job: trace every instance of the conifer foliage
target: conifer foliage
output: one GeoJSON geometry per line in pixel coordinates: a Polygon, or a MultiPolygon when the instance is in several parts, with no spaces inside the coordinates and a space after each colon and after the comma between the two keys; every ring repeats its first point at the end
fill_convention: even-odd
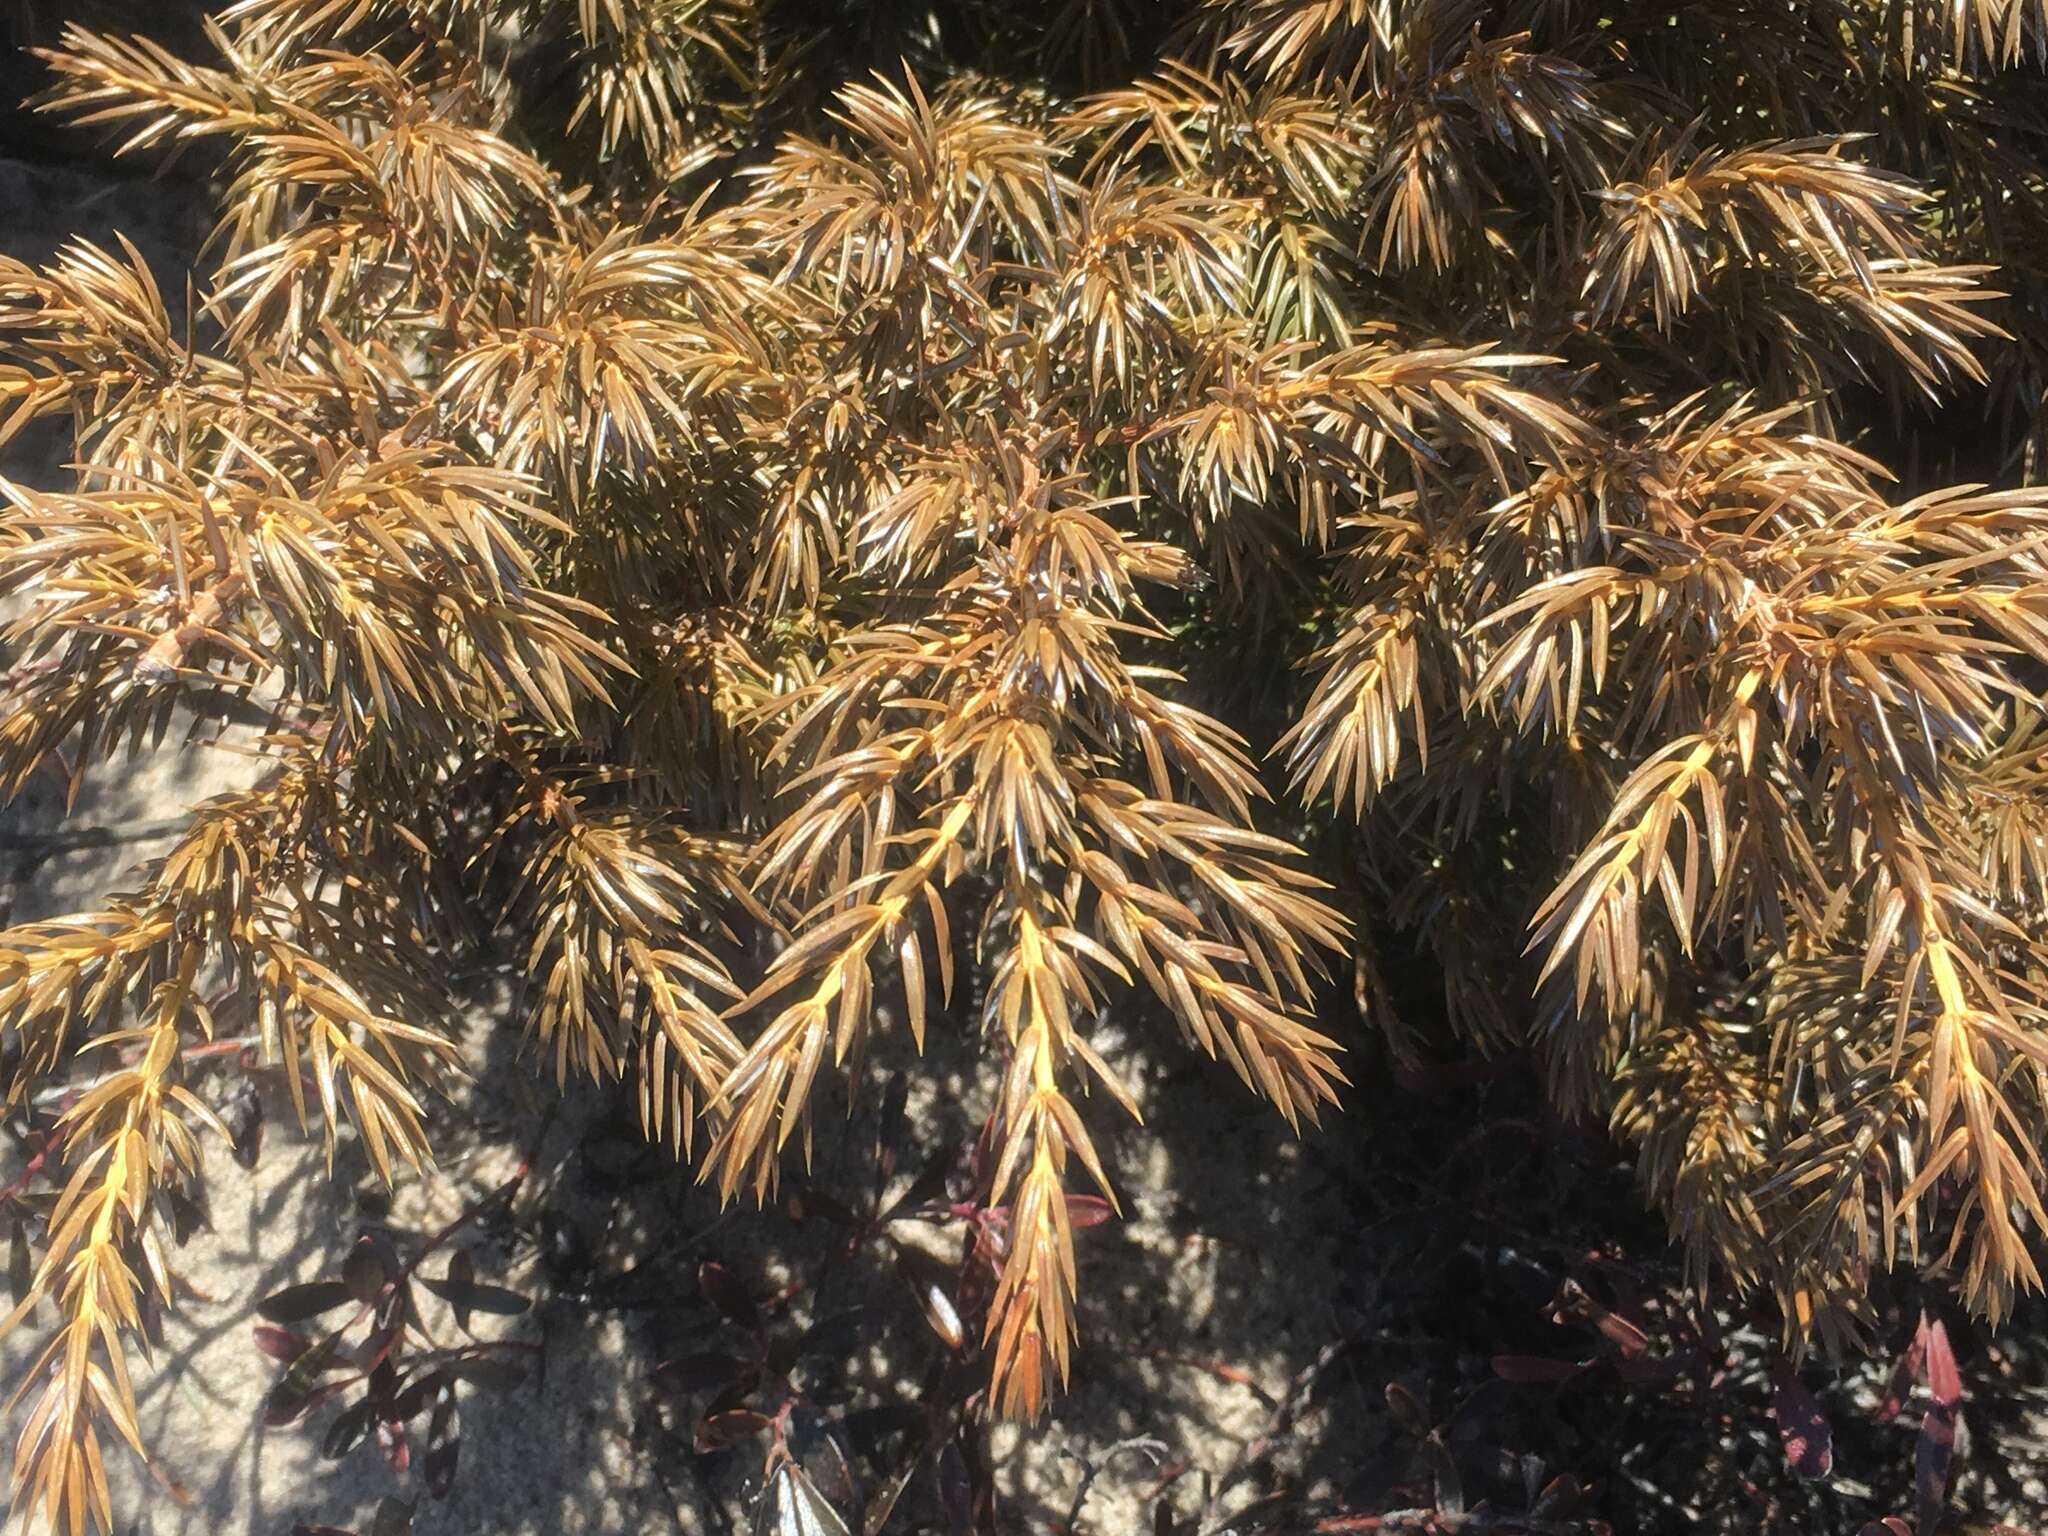
{"type": "Polygon", "coordinates": [[[1352,1006],[1401,1053],[1534,1047],[1561,1108],[1611,1122],[1704,1279],[1775,1298],[1790,1349],[1857,1342],[1871,1268],[1917,1260],[1994,1321],[2039,1280],[2048,1117],[2048,491],[2034,487],[2047,434],[2048,5],[2036,0],[1061,0],[920,5],[819,0],[232,0],[212,20],[210,59],[77,28],[49,55],[48,108],[138,154],[215,155],[224,214],[186,326],[134,249],[74,244],[46,269],[0,261],[0,435],[55,417],[76,432],[70,489],[7,488],[0,585],[11,598],[0,793],[153,745],[174,708],[221,723],[260,709],[267,771],[249,791],[198,806],[172,852],[95,911],[0,932],[0,1013],[13,1103],[74,1075],[24,1318],[52,1331],[20,1394],[13,1493],[61,1532],[112,1527],[102,1455],[139,1436],[128,1362],[146,1315],[172,1299],[163,1216],[223,1127],[185,1077],[222,996],[251,1011],[303,1114],[389,1172],[430,1155],[433,1093],[462,1068],[439,978],[480,932],[524,972],[520,1020],[556,1072],[634,1083],[647,1123],[725,1197],[765,1198],[881,1028],[979,1033],[1008,1246],[987,1321],[992,1411],[1031,1418],[1066,1376],[1079,1286],[1068,1196],[1111,1189],[1097,1145],[1136,1103],[1090,1036],[1104,1009],[1156,1017],[1299,1124],[1343,1098],[1352,1006]],[[1300,685],[1233,721],[1218,665],[1300,685]]]}

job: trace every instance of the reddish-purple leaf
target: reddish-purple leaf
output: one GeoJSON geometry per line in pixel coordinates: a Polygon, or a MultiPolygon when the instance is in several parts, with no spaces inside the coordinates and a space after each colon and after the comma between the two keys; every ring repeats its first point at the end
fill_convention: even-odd
{"type": "Polygon", "coordinates": [[[1812,1395],[1789,1367],[1780,1366],[1775,1373],[1774,1411],[1786,1460],[1798,1476],[1809,1479],[1825,1478],[1832,1469],[1832,1433],[1830,1424],[1812,1395]]]}
{"type": "Polygon", "coordinates": [[[411,1458],[410,1443],[404,1424],[398,1421],[384,1419],[377,1422],[376,1433],[378,1443],[393,1471],[402,1475],[409,1467],[411,1458]]]}
{"type": "Polygon", "coordinates": [[[388,1365],[394,1349],[399,1343],[403,1334],[403,1317],[395,1315],[384,1320],[366,1336],[356,1350],[355,1359],[359,1369],[370,1371],[388,1365]]]}
{"type": "Polygon", "coordinates": [[[312,1341],[297,1331],[265,1324],[255,1324],[253,1328],[254,1341],[259,1351],[269,1358],[288,1365],[300,1359],[312,1345],[312,1341]]]}
{"type": "Polygon", "coordinates": [[[1634,1358],[1646,1353],[1649,1347],[1649,1339],[1645,1332],[1634,1323],[1614,1312],[1594,1306],[1591,1313],[1592,1319],[1599,1332],[1619,1349],[1625,1358],[1634,1358]]]}
{"type": "Polygon", "coordinates": [[[409,1422],[424,1410],[430,1399],[435,1398],[447,1385],[449,1378],[445,1371],[431,1370],[416,1375],[391,1400],[386,1417],[403,1422],[409,1422]]]}
{"type": "Polygon", "coordinates": [[[704,1391],[723,1391],[751,1370],[746,1363],[731,1355],[699,1352],[662,1363],[651,1374],[651,1383],[664,1392],[683,1395],[704,1391]]]}
{"type": "Polygon", "coordinates": [[[915,1293],[931,1329],[950,1350],[959,1351],[966,1347],[967,1333],[952,1294],[955,1277],[951,1270],[932,1257],[916,1249],[898,1248],[896,1258],[899,1272],[915,1293]]]}
{"type": "Polygon", "coordinates": [[[10,1222],[9,1237],[9,1286],[13,1302],[18,1306],[28,1293],[33,1277],[33,1265],[25,1223],[18,1217],[10,1222]]]}
{"type": "Polygon", "coordinates": [[[885,1090],[877,1126],[877,1142],[885,1179],[893,1171],[905,1128],[909,1084],[906,1075],[900,1072],[892,1076],[885,1090]]]}
{"type": "Polygon", "coordinates": [[[256,1304],[258,1313],[273,1323],[287,1324],[299,1322],[349,1303],[353,1298],[348,1286],[338,1281],[322,1281],[288,1287],[256,1304]]]}
{"type": "Polygon", "coordinates": [[[330,1424],[322,1442],[321,1455],[330,1460],[338,1460],[348,1455],[368,1436],[374,1421],[374,1405],[368,1398],[346,1407],[330,1424]]]}
{"type": "Polygon", "coordinates": [[[697,1427],[694,1439],[695,1448],[700,1454],[718,1450],[756,1436],[771,1427],[773,1421],[760,1413],[747,1409],[733,1408],[708,1416],[697,1427]]]}
{"type": "Polygon", "coordinates": [[[751,1329],[759,1324],[759,1312],[753,1297],[729,1270],[714,1261],[706,1261],[700,1265],[698,1278],[701,1291],[707,1301],[729,1321],[739,1326],[751,1329]]]}
{"type": "Polygon", "coordinates": [[[342,1382],[319,1387],[317,1378],[334,1362],[340,1343],[339,1333],[329,1336],[302,1353],[266,1395],[262,1412],[263,1422],[270,1427],[280,1427],[295,1421],[314,1405],[335,1395],[342,1390],[342,1382]]]}
{"type": "Polygon", "coordinates": [[[1632,1358],[1646,1352],[1649,1347],[1648,1335],[1634,1323],[1596,1302],[1577,1280],[1567,1278],[1561,1286],[1551,1314],[1555,1321],[1576,1321],[1589,1323],[1625,1356],[1632,1358]]]}
{"type": "Polygon", "coordinates": [[[891,1214],[909,1212],[940,1198],[945,1193],[948,1179],[958,1160],[956,1149],[942,1147],[928,1158],[911,1184],[890,1208],[891,1214]]]}
{"type": "Polygon", "coordinates": [[[1947,1502],[1949,1476],[1959,1420],[1958,1409],[1962,1394],[1960,1373],[1943,1323],[1923,1316],[1920,1331],[1927,1385],[1932,1402],[1923,1417],[1916,1447],[1916,1507],[1918,1530],[1930,1533],[1936,1529],[1947,1502]]]}
{"type": "Polygon", "coordinates": [[[1094,1227],[1108,1221],[1115,1212],[1107,1200],[1099,1196],[1080,1194],[1070,1194],[1066,1197],[1067,1213],[1071,1227],[1076,1231],[1094,1227]]]}
{"type": "Polygon", "coordinates": [[[288,1378],[275,1384],[265,1396],[261,1416],[265,1427],[278,1428],[288,1426],[302,1416],[311,1405],[312,1392],[288,1378]]]}
{"type": "Polygon", "coordinates": [[[864,1225],[862,1218],[843,1201],[823,1190],[812,1188],[791,1195],[792,1217],[801,1221],[815,1216],[842,1227],[856,1229],[864,1225]]]}
{"type": "Polygon", "coordinates": [[[344,1261],[342,1279],[350,1295],[360,1302],[369,1302],[377,1297],[391,1278],[384,1252],[374,1239],[366,1236],[358,1240],[344,1261]]]}
{"type": "Polygon", "coordinates": [[[1923,1315],[1920,1332],[1929,1392],[1935,1403],[1950,1408],[1959,1406],[1962,1395],[1962,1385],[1958,1366],[1944,1325],[1939,1320],[1929,1320],[1923,1315]]]}
{"type": "Polygon", "coordinates": [[[1934,1402],[1923,1417],[1917,1442],[1915,1461],[1918,1529],[1930,1532],[1935,1530],[1947,1501],[1948,1477],[1956,1436],[1958,1413],[1953,1406],[1934,1402]]]}
{"type": "Polygon", "coordinates": [[[793,1461],[783,1461],[762,1493],[752,1527],[758,1536],[849,1536],[848,1526],[800,1466],[793,1461]]]}
{"type": "Polygon", "coordinates": [[[1500,1380],[1522,1384],[1554,1384],[1574,1378],[1584,1369],[1584,1365],[1566,1360],[1524,1355],[1503,1354],[1494,1356],[1490,1365],[1500,1380]]]}
{"type": "Polygon", "coordinates": [[[254,1170],[260,1158],[264,1128],[264,1116],[262,1102],[251,1081],[245,1078],[238,1084],[221,1111],[222,1120],[228,1130],[234,1159],[243,1169],[254,1170]]]}
{"type": "Polygon", "coordinates": [[[1875,1417],[1879,1424],[1891,1423],[1902,1411],[1922,1370],[1925,1347],[1925,1321],[1894,1366],[1875,1417]]]}
{"type": "Polygon", "coordinates": [[[1584,1487],[1574,1475],[1566,1473],[1553,1478],[1532,1502],[1530,1512],[1532,1517],[1553,1519],[1570,1515],[1578,1508],[1585,1495],[1584,1487]]]}
{"type": "Polygon", "coordinates": [[[1390,1411],[1402,1431],[1418,1439],[1426,1437],[1432,1427],[1427,1413],[1420,1399],[1408,1388],[1399,1382],[1389,1381],[1384,1388],[1384,1397],[1390,1411]]]}

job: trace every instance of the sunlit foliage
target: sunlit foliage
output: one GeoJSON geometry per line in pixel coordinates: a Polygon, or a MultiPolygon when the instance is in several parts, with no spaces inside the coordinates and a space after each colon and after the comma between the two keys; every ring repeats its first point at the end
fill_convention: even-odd
{"type": "Polygon", "coordinates": [[[54,1301],[57,1332],[25,1386],[13,1491],[64,1532],[112,1526],[101,1452],[138,1436],[127,1356],[145,1307],[171,1301],[160,1216],[215,1119],[183,1079],[223,977],[330,1141],[346,1123],[382,1173],[429,1154],[432,1091],[453,1069],[446,956],[486,931],[525,973],[521,1019],[555,1072],[634,1082],[647,1124],[724,1196],[766,1197],[882,1027],[916,1041],[975,997],[1009,1245],[987,1325],[992,1410],[1033,1417],[1069,1370],[1079,1271],[1066,1197],[1110,1184],[1097,1144],[1136,1101],[1090,1036],[1106,1010],[1158,1017],[1299,1125],[1345,1097],[1349,994],[1399,1051],[1534,1048],[1562,1108],[1610,1120],[1706,1282],[1773,1297],[1791,1349],[1856,1341],[1869,1269],[1917,1255],[1992,1320],[2038,1282],[2048,1110],[2047,492],[2033,488],[2043,439],[2044,7],[2031,0],[1705,0],[1676,7],[1555,0],[1079,0],[915,6],[761,0],[237,0],[218,12],[209,62],[75,28],[51,55],[50,107],[134,153],[217,155],[225,214],[187,327],[134,250],[72,245],[46,270],[0,262],[0,435],[50,416],[76,432],[71,488],[7,490],[0,585],[14,595],[0,785],[91,769],[184,706],[205,721],[268,712],[267,776],[194,814],[175,851],[95,912],[0,933],[0,1006],[17,1102],[83,1059],[29,1301],[54,1301]],[[1249,672],[1302,685],[1233,721],[1216,679],[1249,672]]]}

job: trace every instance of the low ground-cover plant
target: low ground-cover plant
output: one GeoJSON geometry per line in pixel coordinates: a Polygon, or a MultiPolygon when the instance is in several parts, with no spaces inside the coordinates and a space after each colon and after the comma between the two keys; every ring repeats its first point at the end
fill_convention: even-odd
{"type": "Polygon", "coordinates": [[[49,106],[136,152],[217,154],[225,218],[186,326],[133,250],[75,246],[47,269],[0,266],[0,432],[68,420],[78,462],[71,490],[12,489],[0,525],[0,586],[14,596],[0,791],[155,743],[180,709],[208,724],[267,714],[254,786],[198,807],[176,847],[100,910],[0,932],[0,1013],[17,1104],[80,1061],[94,1075],[51,1134],[21,1320],[52,1301],[56,1330],[26,1382],[14,1490],[62,1529],[109,1523],[104,1443],[138,1444],[126,1351],[171,1286],[160,1229],[219,1119],[185,1077],[225,1010],[246,1011],[304,1119],[353,1134],[382,1173],[430,1154],[430,1094],[462,1066],[444,983],[452,954],[496,944],[525,972],[521,1018],[555,1071],[634,1082],[646,1124],[727,1197],[766,1197],[878,1030],[977,1032],[987,1043],[988,1409],[1029,1418],[1066,1373],[1074,1324],[1076,1197],[1115,1200],[1095,1146],[1133,1101],[1089,1036],[1103,1009],[1150,1011],[1299,1124],[1342,1094],[1338,974],[1400,1058],[1533,1044],[1561,1109],[1610,1121],[1706,1283],[1767,1298],[1790,1356],[1864,1342],[1872,1269],[1917,1261],[1992,1322],[2037,1284],[2045,1132],[2041,664],[2048,659],[2048,493],[2033,487],[2042,435],[2043,8],[2027,0],[1722,0],[1672,7],[1551,0],[1104,0],[932,7],[755,0],[235,0],[215,17],[211,61],[77,29],[52,53],[49,106]]]}

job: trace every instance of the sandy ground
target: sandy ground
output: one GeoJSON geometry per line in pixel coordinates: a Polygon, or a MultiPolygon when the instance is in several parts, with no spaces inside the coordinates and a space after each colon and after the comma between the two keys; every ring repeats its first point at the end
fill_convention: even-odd
{"type": "MultiPolygon", "coordinates": [[[[1202,1504],[1203,1478],[1220,1479],[1335,1330],[1324,1299],[1340,1289],[1346,1223],[1322,1174],[1303,1155],[1212,1099],[1206,1084],[1182,1081],[1171,1090],[1214,1112],[1201,1139],[1156,1130],[1118,1138],[1130,1220],[1083,1240],[1086,1336],[1073,1390],[1037,1430],[999,1432],[994,1446],[1008,1532],[1060,1530],[1086,1465],[1101,1464],[1077,1529],[1115,1536],[1147,1530],[1161,1466],[1185,1466],[1173,1500],[1183,1515],[1202,1504]]],[[[317,1147],[296,1143],[281,1128],[254,1175],[215,1155],[208,1168],[213,1231],[195,1236],[182,1255],[182,1275],[196,1293],[168,1325],[166,1344],[140,1385],[145,1429],[187,1501],[166,1497],[132,1466],[118,1467],[117,1492],[134,1536],[281,1535],[296,1520],[365,1526],[380,1496],[418,1494],[367,1443],[336,1464],[319,1457],[321,1421],[265,1430],[256,1409],[278,1369],[250,1346],[254,1301],[295,1281],[332,1276],[370,1184],[346,1154],[330,1179],[317,1147]]],[[[545,1342],[545,1378],[466,1406],[461,1470],[450,1498],[421,1506],[417,1530],[463,1536],[717,1530],[748,1496],[744,1455],[698,1470],[652,1433],[650,1373],[670,1343],[715,1348],[715,1331],[679,1338],[653,1309],[604,1314],[559,1297],[509,1325],[507,1336],[545,1342]]],[[[478,1107],[474,1096],[447,1118],[458,1125],[452,1166],[402,1189],[392,1220],[413,1232],[439,1224],[503,1179],[514,1158],[506,1140],[461,1123],[478,1107]]],[[[786,1278],[793,1233],[778,1213],[727,1221],[694,1193],[680,1201],[702,1239],[690,1257],[715,1255],[768,1290],[786,1278]]],[[[480,1274],[546,1295],[548,1285],[537,1255],[487,1239],[474,1245],[480,1274]]],[[[871,1348],[868,1375],[913,1386],[924,1352],[899,1331],[871,1348]]],[[[676,1290],[692,1290],[692,1261],[674,1266],[676,1290]]],[[[900,1513],[905,1526],[929,1491],[915,1489],[900,1513]]],[[[1278,1466],[1318,1479],[1291,1450],[1278,1466]]],[[[428,1323],[453,1339],[446,1313],[434,1308],[428,1323]]]]}

